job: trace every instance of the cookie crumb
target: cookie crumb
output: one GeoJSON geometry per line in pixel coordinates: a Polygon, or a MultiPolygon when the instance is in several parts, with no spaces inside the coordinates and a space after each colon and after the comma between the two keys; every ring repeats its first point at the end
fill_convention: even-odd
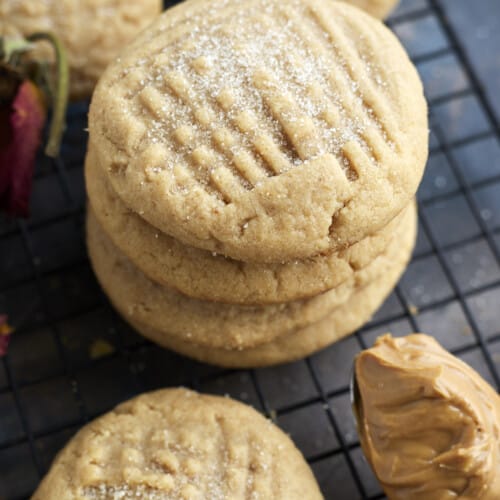
{"type": "Polygon", "coordinates": [[[408,306],[408,310],[411,315],[414,316],[418,315],[419,313],[419,308],[416,306],[412,304],[409,304],[408,306]]]}
{"type": "Polygon", "coordinates": [[[114,353],[115,351],[114,347],[107,341],[103,339],[96,339],[90,346],[89,351],[89,355],[91,359],[98,359],[114,353]]]}

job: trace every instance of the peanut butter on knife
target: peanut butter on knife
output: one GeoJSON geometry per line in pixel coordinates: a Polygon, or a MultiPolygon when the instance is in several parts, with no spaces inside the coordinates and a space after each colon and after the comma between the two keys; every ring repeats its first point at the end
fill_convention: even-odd
{"type": "Polygon", "coordinates": [[[389,499],[420,500],[495,500],[500,499],[500,398],[494,389],[469,366],[445,350],[431,337],[420,333],[396,339],[389,334],[378,338],[374,346],[360,353],[355,362],[355,375],[361,401],[358,426],[362,448],[389,499]]]}

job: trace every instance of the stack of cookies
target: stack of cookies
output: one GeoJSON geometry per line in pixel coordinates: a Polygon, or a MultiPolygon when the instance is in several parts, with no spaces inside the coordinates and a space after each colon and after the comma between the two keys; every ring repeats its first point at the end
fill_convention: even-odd
{"type": "Polygon", "coordinates": [[[87,232],[90,257],[98,279],[118,312],[143,335],[166,347],[204,361],[227,366],[260,366],[288,361],[308,355],[350,333],[367,321],[392,289],[409,260],[415,237],[416,215],[413,199],[428,155],[426,105],[417,73],[396,38],[378,21],[353,6],[327,0],[189,0],[161,15],[106,71],[94,93],[89,116],[89,146],[85,169],[89,201],[87,232]]]}

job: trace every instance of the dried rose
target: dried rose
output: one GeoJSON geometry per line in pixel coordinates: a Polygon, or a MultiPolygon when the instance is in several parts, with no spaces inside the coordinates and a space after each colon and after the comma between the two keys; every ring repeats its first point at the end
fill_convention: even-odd
{"type": "Polygon", "coordinates": [[[0,37],[0,208],[12,215],[27,216],[29,209],[29,200],[36,154],[47,115],[45,102],[51,102],[53,108],[49,139],[45,151],[47,155],[54,157],[58,155],[64,123],[68,94],[68,66],[64,50],[57,38],[49,33],[36,33],[25,39],[10,39],[0,37]],[[23,54],[31,49],[37,40],[45,40],[51,42],[56,55],[57,77],[54,85],[45,63],[24,59],[23,54]]]}
{"type": "Polygon", "coordinates": [[[41,135],[46,118],[46,108],[42,94],[36,85],[30,80],[24,80],[17,87],[15,95],[11,102],[0,104],[0,208],[12,215],[28,216],[29,202],[36,153],[40,143],[41,135]]]}
{"type": "Polygon", "coordinates": [[[8,347],[13,330],[9,325],[7,321],[8,320],[7,315],[0,315],[0,358],[6,355],[8,347]]]}

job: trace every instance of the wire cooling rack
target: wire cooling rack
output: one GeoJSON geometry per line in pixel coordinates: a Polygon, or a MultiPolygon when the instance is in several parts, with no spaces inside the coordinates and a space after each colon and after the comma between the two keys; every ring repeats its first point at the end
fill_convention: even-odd
{"type": "Polygon", "coordinates": [[[371,345],[377,335],[388,330],[401,335],[414,331],[432,332],[444,346],[468,362],[498,389],[500,378],[500,331],[498,309],[500,300],[500,156],[498,115],[483,88],[483,73],[474,71],[489,47],[474,51],[467,46],[471,36],[488,43],[488,28],[479,23],[476,11],[472,16],[460,8],[476,9],[489,5],[488,15],[500,18],[500,8],[495,0],[475,2],[460,0],[404,0],[389,21],[419,69],[431,107],[431,151],[427,171],[419,193],[420,229],[415,255],[399,285],[369,325],[352,336],[307,359],[280,367],[245,371],[224,370],[194,362],[159,348],[138,336],[114,313],[97,285],[87,261],[83,235],[85,193],[82,174],[87,106],[84,102],[70,107],[69,126],[59,161],[39,156],[29,221],[0,219],[0,312],[7,312],[16,329],[8,356],[0,362],[0,500],[28,499],[56,453],[83,423],[144,390],[183,384],[205,392],[226,394],[257,407],[290,434],[311,464],[327,500],[383,499],[382,491],[362,456],[350,412],[348,382],[353,356],[362,348],[371,345]]]}

